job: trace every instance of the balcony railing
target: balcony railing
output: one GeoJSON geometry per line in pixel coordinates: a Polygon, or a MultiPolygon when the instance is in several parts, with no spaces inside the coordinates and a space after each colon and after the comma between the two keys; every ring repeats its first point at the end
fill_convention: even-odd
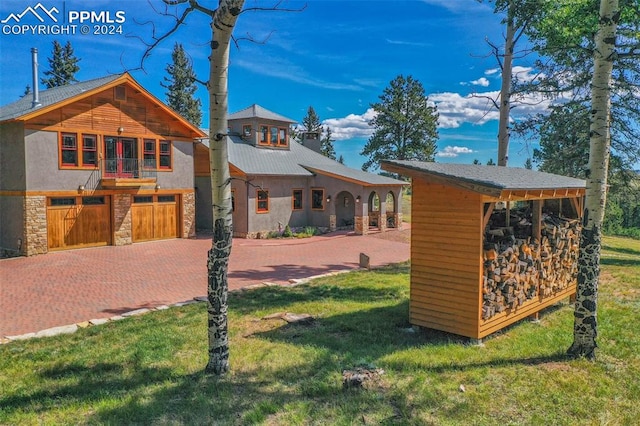
{"type": "Polygon", "coordinates": [[[101,173],[101,186],[107,188],[112,187],[139,187],[144,184],[151,184],[156,183],[157,175],[155,160],[123,159],[107,159],[101,161],[100,167],[101,173]]]}
{"type": "Polygon", "coordinates": [[[124,158],[120,159],[111,159],[101,160],[102,179],[153,179],[157,178],[156,164],[155,160],[144,160],[124,158]]]}

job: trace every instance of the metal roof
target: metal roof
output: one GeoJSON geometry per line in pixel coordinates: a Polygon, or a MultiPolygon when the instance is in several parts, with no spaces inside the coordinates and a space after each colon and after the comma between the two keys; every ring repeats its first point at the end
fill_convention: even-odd
{"type": "Polygon", "coordinates": [[[255,118],[259,118],[277,121],[281,121],[289,123],[295,123],[296,121],[271,111],[256,104],[254,104],[242,110],[229,115],[228,120],[244,119],[255,118]]]}
{"type": "Polygon", "coordinates": [[[584,180],[543,172],[521,168],[492,166],[469,164],[458,164],[392,160],[386,160],[382,162],[382,169],[413,176],[430,176],[451,181],[460,181],[477,185],[481,187],[503,190],[547,190],[564,188],[575,189],[585,188],[586,184],[584,180]]]}
{"type": "MultiPolygon", "coordinates": [[[[238,136],[231,135],[228,139],[229,162],[247,175],[296,176],[311,176],[315,174],[324,174],[347,180],[357,181],[365,185],[404,185],[406,182],[351,168],[314,151],[294,141],[290,141],[289,149],[275,149],[267,147],[263,148],[254,146],[238,136]]],[[[208,140],[203,140],[203,145],[208,146],[208,140]]]]}
{"type": "Polygon", "coordinates": [[[0,122],[15,119],[38,110],[64,101],[68,99],[112,82],[123,75],[119,74],[94,79],[92,80],[56,87],[38,92],[40,104],[34,107],[32,106],[33,98],[33,94],[29,94],[14,102],[0,107],[0,122]]]}

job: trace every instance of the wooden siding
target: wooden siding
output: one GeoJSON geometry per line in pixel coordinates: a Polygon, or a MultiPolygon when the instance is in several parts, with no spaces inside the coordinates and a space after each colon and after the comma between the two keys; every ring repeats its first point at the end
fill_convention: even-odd
{"type": "Polygon", "coordinates": [[[81,197],[76,197],[78,204],[70,206],[47,206],[47,227],[48,249],[55,250],[81,247],[100,246],[111,244],[111,220],[110,197],[106,196],[104,204],[96,205],[81,205],[81,197]]]}
{"type": "Polygon", "coordinates": [[[126,101],[115,101],[114,96],[114,89],[110,88],[91,96],[76,101],[35,117],[27,121],[27,126],[42,128],[46,130],[62,130],[66,129],[88,133],[92,131],[101,134],[118,136],[118,129],[122,127],[124,134],[142,136],[190,139],[194,136],[193,131],[178,119],[171,116],[158,105],[131,87],[127,87],[128,95],[126,101]]]}
{"type": "Polygon", "coordinates": [[[480,284],[482,253],[482,216],[480,195],[438,184],[430,183],[415,177],[413,183],[412,213],[411,280],[410,322],[417,325],[467,336],[476,336],[479,330],[480,284]]]}

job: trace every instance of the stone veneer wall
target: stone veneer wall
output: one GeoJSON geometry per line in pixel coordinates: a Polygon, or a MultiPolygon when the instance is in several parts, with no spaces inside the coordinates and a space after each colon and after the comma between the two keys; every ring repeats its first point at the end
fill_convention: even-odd
{"type": "Polygon", "coordinates": [[[48,248],[46,198],[45,196],[25,196],[24,201],[24,226],[23,253],[27,256],[48,253],[48,248]]]}
{"type": "Polygon", "coordinates": [[[364,235],[368,234],[369,228],[369,217],[367,216],[356,216],[355,219],[355,223],[354,230],[356,234],[364,235]]]}
{"type": "Polygon", "coordinates": [[[196,208],[195,203],[195,192],[189,192],[182,195],[182,215],[183,219],[182,238],[194,238],[196,234],[195,225],[195,212],[196,208]]]}
{"type": "Polygon", "coordinates": [[[119,246],[132,244],[132,231],[131,194],[113,194],[113,201],[114,227],[114,245],[119,246]]]}

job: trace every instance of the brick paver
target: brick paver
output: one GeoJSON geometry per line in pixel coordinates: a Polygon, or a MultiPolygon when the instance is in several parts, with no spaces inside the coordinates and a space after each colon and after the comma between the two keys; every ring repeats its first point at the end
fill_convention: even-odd
{"type": "MultiPolygon", "coordinates": [[[[206,295],[207,280],[206,257],[212,242],[205,235],[195,239],[181,239],[140,243],[119,247],[105,247],[55,252],[40,256],[0,260],[0,337],[23,334],[97,318],[106,318],[137,309],[167,305],[206,295]]],[[[332,272],[357,268],[359,264],[359,254],[363,252],[370,256],[372,267],[409,260],[409,244],[373,236],[358,236],[343,232],[299,240],[234,240],[229,270],[229,289],[236,289],[264,282],[286,284],[291,279],[300,279],[332,272]]]]}

